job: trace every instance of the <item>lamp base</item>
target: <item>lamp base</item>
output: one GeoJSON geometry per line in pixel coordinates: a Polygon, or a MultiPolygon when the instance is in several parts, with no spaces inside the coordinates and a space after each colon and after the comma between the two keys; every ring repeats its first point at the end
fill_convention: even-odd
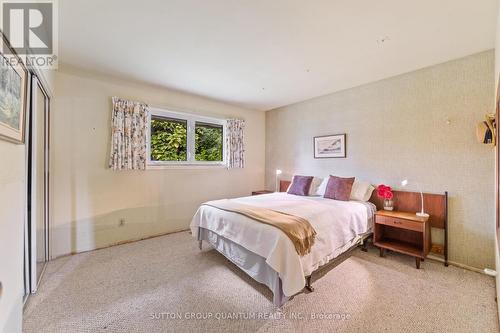
{"type": "Polygon", "coordinates": [[[429,214],[420,212],[418,212],[415,214],[419,217],[429,217],[429,214]]]}

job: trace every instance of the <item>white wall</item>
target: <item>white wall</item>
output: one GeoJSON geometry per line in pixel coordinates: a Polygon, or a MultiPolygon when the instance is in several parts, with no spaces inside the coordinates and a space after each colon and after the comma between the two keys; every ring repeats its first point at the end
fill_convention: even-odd
{"type": "Polygon", "coordinates": [[[265,142],[265,113],[236,107],[195,96],[172,91],[144,84],[129,82],[114,78],[82,72],[73,68],[63,68],[55,76],[56,96],[52,107],[51,156],[51,183],[52,189],[51,208],[52,235],[51,240],[52,256],[56,256],[98,248],[125,241],[188,228],[191,219],[200,203],[212,199],[250,195],[251,191],[264,187],[265,142]],[[246,119],[246,168],[229,170],[221,168],[177,169],[114,172],[107,167],[109,157],[111,102],[111,96],[143,101],[154,107],[173,107],[209,116],[236,117],[246,119]],[[120,219],[125,219],[125,226],[119,227],[120,219]]]}
{"type": "Polygon", "coordinates": [[[0,154],[2,163],[0,169],[0,281],[3,286],[3,293],[0,297],[0,332],[10,333],[21,331],[22,317],[22,301],[24,292],[23,275],[23,237],[25,210],[25,183],[26,179],[25,146],[7,142],[0,139],[0,154]]]}
{"type": "MultiPolygon", "coordinates": [[[[416,190],[416,182],[420,183],[424,191],[435,192],[449,191],[449,248],[450,260],[477,268],[494,267],[494,148],[476,142],[475,124],[484,120],[484,114],[493,112],[494,70],[494,55],[492,50],[461,59],[281,108],[267,112],[266,171],[266,184],[269,189],[274,187],[274,169],[281,169],[290,176],[295,173],[323,176],[330,174],[345,176],[353,176],[370,181],[374,184],[386,183],[397,188],[403,178],[410,180],[409,190],[416,190]],[[313,136],[347,133],[347,159],[313,159],[313,136]]],[[[433,229],[433,237],[437,243],[443,234],[433,229]]]]}

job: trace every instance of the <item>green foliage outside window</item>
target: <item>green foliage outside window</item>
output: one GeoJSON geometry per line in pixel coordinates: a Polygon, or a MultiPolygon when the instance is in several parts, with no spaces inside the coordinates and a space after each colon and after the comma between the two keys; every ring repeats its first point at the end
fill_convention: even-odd
{"type": "MultiPolygon", "coordinates": [[[[187,161],[187,122],[182,120],[170,119],[166,118],[152,117],[151,122],[151,160],[156,161],[187,161]]],[[[195,161],[223,161],[223,126],[200,123],[196,123],[195,130],[195,161]]]]}
{"type": "Polygon", "coordinates": [[[187,122],[168,119],[156,118],[151,118],[151,159],[155,161],[187,161],[187,122]]]}
{"type": "Polygon", "coordinates": [[[195,159],[198,161],[223,161],[223,146],[223,130],[222,126],[219,126],[200,124],[197,123],[195,129],[195,159]]]}

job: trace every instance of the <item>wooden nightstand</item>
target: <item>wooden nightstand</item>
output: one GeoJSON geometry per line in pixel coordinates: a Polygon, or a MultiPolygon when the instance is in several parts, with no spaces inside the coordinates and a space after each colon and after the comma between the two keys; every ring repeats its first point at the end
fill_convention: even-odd
{"type": "Polygon", "coordinates": [[[425,259],[431,247],[431,231],[428,217],[419,217],[414,213],[394,211],[384,211],[383,210],[375,212],[374,238],[374,245],[380,248],[380,256],[383,257],[386,249],[416,257],[416,268],[420,269],[420,261],[425,259]]]}
{"type": "Polygon", "coordinates": [[[265,194],[274,193],[274,191],[264,190],[260,190],[258,191],[252,191],[252,196],[265,194]]]}

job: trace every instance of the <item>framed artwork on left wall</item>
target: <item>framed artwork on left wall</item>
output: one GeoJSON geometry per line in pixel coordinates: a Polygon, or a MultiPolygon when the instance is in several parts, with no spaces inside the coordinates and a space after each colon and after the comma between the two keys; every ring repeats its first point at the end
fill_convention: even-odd
{"type": "Polygon", "coordinates": [[[346,158],[346,134],[336,134],[334,135],[322,136],[314,137],[314,158],[346,158]]]}
{"type": "Polygon", "coordinates": [[[9,141],[20,144],[24,143],[25,137],[26,102],[27,100],[27,79],[28,73],[23,63],[10,46],[4,35],[1,35],[0,48],[0,138],[9,141]]]}

